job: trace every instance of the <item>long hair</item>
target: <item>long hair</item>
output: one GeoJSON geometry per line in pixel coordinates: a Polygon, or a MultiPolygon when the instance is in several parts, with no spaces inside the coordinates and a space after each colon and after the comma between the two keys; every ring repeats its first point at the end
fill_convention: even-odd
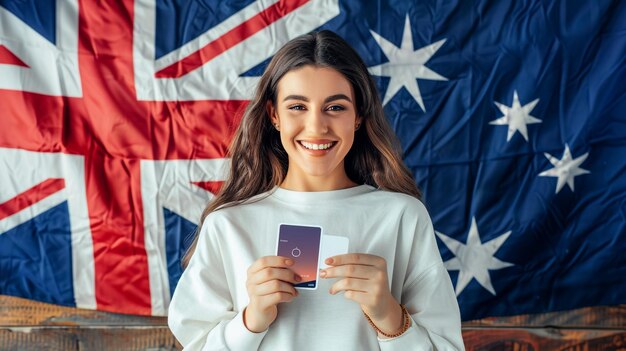
{"type": "Polygon", "coordinates": [[[284,180],[288,167],[288,156],[281,143],[280,136],[272,124],[266,108],[269,101],[276,106],[278,81],[288,72],[306,65],[331,68],[341,73],[351,83],[355,96],[356,115],[362,118],[361,126],[355,133],[354,143],[345,158],[345,170],[350,179],[359,184],[366,184],[385,190],[403,193],[419,198],[420,194],[410,172],[402,161],[400,145],[385,116],[376,86],[360,56],[347,42],[331,31],[324,30],[319,32],[303,35],[288,42],[273,57],[260,79],[254,96],[247,106],[229,149],[228,155],[231,159],[230,172],[220,191],[203,212],[199,226],[194,235],[193,241],[183,259],[183,266],[187,265],[195,249],[202,224],[210,213],[221,208],[237,205],[256,195],[270,191],[284,180]]]}

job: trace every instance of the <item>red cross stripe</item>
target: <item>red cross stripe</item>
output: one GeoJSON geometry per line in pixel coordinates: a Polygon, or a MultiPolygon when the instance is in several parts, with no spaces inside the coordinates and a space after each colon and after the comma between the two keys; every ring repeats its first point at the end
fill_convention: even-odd
{"type": "Polygon", "coordinates": [[[0,64],[6,64],[19,66],[28,68],[28,66],[14,54],[10,51],[4,46],[0,44],[0,64]]]}
{"type": "Polygon", "coordinates": [[[309,0],[293,0],[287,1],[283,0],[273,4],[250,19],[237,26],[216,40],[178,62],[167,67],[157,72],[154,76],[164,78],[179,77],[199,67],[203,64],[221,53],[225,50],[232,47],[266,27],[270,24],[275,22],[296,9],[309,2],[309,0]]]}

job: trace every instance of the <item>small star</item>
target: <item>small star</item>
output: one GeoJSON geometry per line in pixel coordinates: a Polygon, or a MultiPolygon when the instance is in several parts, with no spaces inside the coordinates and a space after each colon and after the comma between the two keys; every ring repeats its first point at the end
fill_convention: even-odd
{"type": "Polygon", "coordinates": [[[475,218],[473,218],[466,245],[437,231],[436,234],[452,252],[456,257],[445,262],[444,264],[448,270],[460,270],[455,289],[457,297],[461,293],[473,278],[484,288],[495,296],[496,293],[490,279],[489,270],[495,270],[513,266],[514,264],[502,261],[493,256],[495,253],[507,239],[511,235],[511,230],[483,244],[480,239],[475,218]]]}
{"type": "Polygon", "coordinates": [[[509,142],[515,132],[518,131],[528,143],[528,137],[527,124],[541,123],[543,121],[530,115],[531,112],[539,101],[539,98],[523,106],[520,103],[517,91],[514,91],[513,103],[511,107],[502,104],[497,102],[494,102],[504,116],[490,122],[493,125],[508,125],[507,143],[509,142]]]}
{"type": "Polygon", "coordinates": [[[573,159],[567,143],[562,157],[560,160],[553,156],[547,153],[543,153],[554,167],[548,170],[541,172],[538,176],[545,176],[558,177],[555,194],[559,192],[564,186],[566,182],[572,192],[574,192],[574,178],[579,175],[591,173],[590,171],[578,167],[587,159],[589,153],[586,153],[574,159],[573,159]]]}
{"type": "Polygon", "coordinates": [[[391,79],[383,100],[383,105],[386,105],[402,87],[405,87],[417,102],[424,112],[425,109],[420,90],[418,85],[416,79],[422,79],[446,81],[448,79],[431,70],[424,65],[437,51],[445,42],[445,39],[439,41],[414,51],[412,35],[410,23],[408,15],[406,17],[401,47],[399,48],[370,29],[372,35],[383,51],[389,62],[368,68],[372,75],[391,77],[391,79]]]}

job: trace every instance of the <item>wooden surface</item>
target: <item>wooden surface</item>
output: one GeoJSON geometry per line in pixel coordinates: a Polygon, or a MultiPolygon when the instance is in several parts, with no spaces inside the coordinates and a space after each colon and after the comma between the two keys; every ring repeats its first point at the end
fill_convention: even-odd
{"type": "MultiPolygon", "coordinates": [[[[177,350],[181,348],[169,331],[165,317],[141,317],[56,306],[13,297],[0,295],[0,350],[177,350]]],[[[511,350],[516,351],[557,350],[561,351],[626,350],[626,306],[584,308],[579,310],[499,318],[489,318],[463,323],[463,336],[468,351],[488,351],[511,350]]]]}
{"type": "Polygon", "coordinates": [[[486,318],[480,320],[465,322],[464,327],[541,327],[552,326],[564,328],[574,328],[583,329],[590,328],[595,329],[600,328],[626,330],[626,305],[608,307],[602,306],[578,309],[576,310],[555,312],[531,315],[524,315],[509,317],[486,318]]]}
{"type": "Polygon", "coordinates": [[[0,350],[65,350],[177,350],[182,349],[167,327],[167,319],[163,317],[146,317],[118,314],[58,306],[7,296],[0,295],[0,350]]]}
{"type": "Polygon", "coordinates": [[[463,335],[467,350],[478,351],[493,351],[508,350],[523,351],[546,350],[572,351],[613,350],[626,350],[626,331],[621,330],[587,329],[583,330],[573,329],[541,328],[529,329],[515,328],[471,329],[464,329],[463,335]]]}

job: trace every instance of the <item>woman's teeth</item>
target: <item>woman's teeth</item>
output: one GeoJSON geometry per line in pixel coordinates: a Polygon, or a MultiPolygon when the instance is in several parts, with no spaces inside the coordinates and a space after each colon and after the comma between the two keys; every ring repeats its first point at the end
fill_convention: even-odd
{"type": "Polygon", "coordinates": [[[325,144],[317,144],[301,141],[301,143],[305,148],[313,150],[324,150],[328,149],[334,145],[336,143],[334,142],[333,142],[325,144]]]}

